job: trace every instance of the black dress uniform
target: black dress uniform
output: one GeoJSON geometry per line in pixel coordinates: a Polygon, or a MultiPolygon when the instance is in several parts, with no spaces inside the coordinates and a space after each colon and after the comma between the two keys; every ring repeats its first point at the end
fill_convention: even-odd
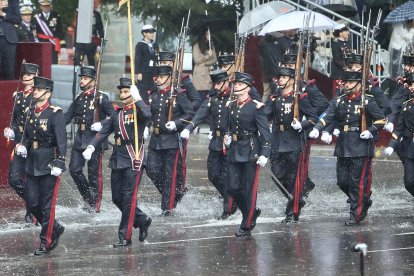
{"type": "Polygon", "coordinates": [[[35,42],[35,34],[36,30],[34,25],[30,24],[25,24],[27,23],[23,22],[15,29],[17,30],[18,40],[20,42],[35,42]]]}
{"type": "MultiPolygon", "coordinates": [[[[40,234],[40,249],[34,253],[43,254],[54,249],[57,245],[60,235],[64,232],[64,227],[59,224],[55,219],[55,209],[58,191],[60,177],[51,175],[51,168],[56,167],[63,171],[65,170],[65,159],[67,147],[66,130],[63,112],[59,107],[53,107],[47,102],[41,107],[30,109],[22,143],[27,148],[27,158],[26,165],[27,183],[25,193],[26,204],[31,212],[41,224],[42,228],[40,234]]],[[[39,88],[53,90],[53,81],[40,77],[35,77],[34,82],[34,89],[39,88]]]]}
{"type": "MultiPolygon", "coordinates": [[[[289,223],[293,221],[298,221],[301,209],[305,204],[303,197],[303,187],[307,177],[306,151],[305,146],[307,142],[306,131],[316,123],[317,117],[316,111],[310,103],[306,93],[300,94],[299,105],[299,119],[306,115],[306,120],[298,120],[302,126],[302,131],[294,130],[291,124],[294,120],[294,106],[295,98],[293,89],[289,94],[283,94],[281,89],[276,89],[266,102],[266,113],[269,119],[273,120],[272,131],[273,138],[272,143],[272,157],[271,155],[272,171],[274,174],[293,197],[288,202],[286,208],[286,217],[283,222],[289,223]]],[[[278,76],[285,76],[294,77],[295,70],[290,68],[282,67],[278,69],[278,76]]]]}
{"type": "MultiPolygon", "coordinates": [[[[118,232],[119,240],[122,246],[131,244],[132,228],[140,228],[140,242],[146,238],[143,235],[152,220],[142,211],[138,208],[137,201],[137,192],[142,176],[143,166],[139,170],[132,165],[135,158],[135,144],[133,110],[133,104],[118,108],[105,123],[103,127],[95,136],[89,144],[96,148],[100,147],[101,143],[105,139],[112,133],[114,133],[115,143],[112,154],[109,161],[109,166],[112,170],[111,175],[111,180],[112,200],[122,213],[121,221],[118,232]]],[[[138,149],[142,146],[142,135],[147,122],[151,117],[151,113],[148,106],[141,100],[135,102],[138,131],[138,149]]],[[[131,86],[131,79],[127,78],[120,78],[120,85],[116,88],[120,89],[131,86]]]]}
{"type": "MultiPolygon", "coordinates": [[[[184,91],[176,91],[176,97],[173,107],[173,120],[176,124],[177,130],[173,131],[167,129],[165,125],[168,121],[168,103],[171,88],[168,87],[162,90],[157,90],[152,92],[149,99],[152,118],[153,133],[148,146],[147,174],[162,195],[161,210],[168,211],[163,214],[169,215],[185,192],[185,170],[183,157],[185,156],[183,150],[181,138],[179,134],[184,129],[186,121],[190,121],[194,115],[194,111],[188,98],[184,91]]],[[[172,71],[172,67],[168,66],[159,66],[157,69],[157,75],[171,75],[172,71]]]]}
{"type": "MultiPolygon", "coordinates": [[[[69,171],[83,199],[98,212],[100,211],[100,205],[102,197],[103,182],[102,175],[102,156],[107,142],[104,141],[101,146],[97,147],[88,163],[88,179],[84,176],[83,169],[85,162],[82,153],[90,143],[91,139],[95,136],[96,132],[91,130],[91,126],[94,122],[94,118],[95,108],[98,108],[99,121],[101,121],[112,115],[113,109],[112,103],[109,100],[108,96],[102,93],[98,92],[95,105],[95,90],[92,88],[79,94],[69,107],[65,114],[65,121],[67,126],[73,119],[78,128],[74,138],[69,166],[69,171]]],[[[86,67],[82,67],[79,76],[86,76],[94,78],[96,74],[95,69],[86,67]]]]}
{"type": "MultiPolygon", "coordinates": [[[[209,152],[207,162],[208,178],[223,198],[223,213],[220,219],[225,219],[236,211],[237,207],[233,199],[229,195],[227,191],[227,151],[224,145],[223,138],[227,131],[229,119],[229,109],[227,103],[229,101],[230,91],[229,86],[226,92],[211,91],[208,97],[197,111],[192,121],[185,127],[191,132],[196,127],[202,123],[208,121],[212,135],[209,145],[209,152]]],[[[210,76],[213,83],[228,81],[228,76],[226,71],[222,70],[217,70],[210,73],[210,76]]]]}
{"type": "MultiPolygon", "coordinates": [[[[339,188],[350,198],[350,220],[346,222],[346,225],[353,225],[364,220],[367,214],[368,208],[372,205],[371,194],[371,164],[374,153],[375,141],[379,129],[383,127],[385,123],[385,117],[372,95],[366,95],[365,105],[367,130],[373,135],[372,139],[360,139],[360,126],[361,116],[360,112],[361,100],[361,93],[357,92],[350,95],[345,94],[334,99],[324,115],[315,127],[320,131],[328,124],[335,122],[340,131],[336,144],[334,155],[338,158],[337,163],[337,177],[339,188]]],[[[361,72],[345,72],[344,81],[361,81],[361,72]]]]}
{"type": "MultiPolygon", "coordinates": [[[[399,155],[404,167],[404,182],[406,190],[412,195],[414,196],[414,100],[412,91],[409,95],[409,99],[402,104],[401,112],[399,116],[399,120],[396,128],[393,133],[389,146],[393,148],[399,150],[399,155]]],[[[411,84],[414,80],[414,73],[410,73],[406,78],[406,83],[411,84]]]]}
{"type": "MultiPolygon", "coordinates": [[[[245,101],[241,102],[234,101],[230,103],[229,110],[230,108],[228,135],[232,136],[232,140],[228,150],[228,171],[227,190],[230,195],[235,201],[242,213],[243,217],[238,234],[243,235],[244,232],[250,233],[255,226],[257,217],[262,213],[256,206],[259,170],[260,166],[256,164],[256,158],[262,156],[269,157],[271,150],[271,136],[268,123],[263,105],[263,103],[254,100],[249,96],[245,101]]],[[[253,79],[249,74],[236,72],[234,81],[246,83],[251,87],[253,79]]]]}
{"type": "Polygon", "coordinates": [[[348,41],[344,41],[337,39],[336,40],[332,40],[331,45],[332,53],[331,76],[331,78],[336,79],[341,79],[344,75],[344,71],[343,69],[345,65],[345,63],[344,59],[347,54],[350,54],[351,48],[352,50],[351,43],[348,41]]]}

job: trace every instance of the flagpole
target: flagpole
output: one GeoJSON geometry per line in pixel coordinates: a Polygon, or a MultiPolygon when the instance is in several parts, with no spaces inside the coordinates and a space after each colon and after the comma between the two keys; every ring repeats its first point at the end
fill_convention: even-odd
{"type": "MultiPolygon", "coordinates": [[[[133,51],[132,36],[131,15],[131,0],[128,0],[127,3],[128,24],[129,47],[130,58],[131,78],[132,85],[135,85],[135,81],[134,60],[133,51]]],[[[139,152],[138,143],[138,130],[137,121],[136,106],[134,102],[133,107],[133,113],[134,127],[135,155],[135,159],[138,160],[139,156],[138,157],[139,152]]]]}

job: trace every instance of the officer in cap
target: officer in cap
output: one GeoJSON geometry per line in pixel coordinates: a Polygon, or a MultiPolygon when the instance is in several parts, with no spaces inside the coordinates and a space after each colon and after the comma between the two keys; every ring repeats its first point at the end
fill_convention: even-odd
{"type": "Polygon", "coordinates": [[[349,40],[349,33],[350,35],[349,28],[344,24],[338,24],[333,33],[334,38],[331,43],[332,55],[331,78],[336,79],[342,79],[344,72],[343,68],[345,65],[344,61],[344,57],[349,54],[352,48],[351,44],[349,40]]]}
{"type": "Polygon", "coordinates": [[[265,166],[270,155],[271,149],[271,136],[268,123],[263,105],[260,101],[254,100],[249,96],[249,91],[252,86],[253,80],[252,76],[246,73],[236,72],[234,80],[234,93],[236,100],[229,103],[229,110],[230,114],[228,132],[224,138],[224,143],[228,148],[228,170],[227,191],[241,210],[243,217],[240,227],[236,235],[238,237],[250,236],[252,231],[256,225],[256,221],[261,212],[256,206],[258,182],[258,175],[260,168],[265,166]],[[260,140],[258,135],[260,131],[260,140]]]}
{"type": "Polygon", "coordinates": [[[185,182],[185,166],[184,159],[186,155],[181,138],[179,135],[187,123],[192,119],[194,112],[190,102],[184,91],[180,89],[171,92],[171,82],[172,66],[156,66],[156,82],[158,89],[151,92],[149,96],[149,103],[152,115],[151,123],[147,125],[147,131],[144,131],[144,138],[148,139],[149,136],[148,129],[152,124],[153,130],[148,147],[147,174],[154,184],[162,196],[161,207],[163,215],[167,216],[172,215],[173,210],[184,195],[186,191],[185,182]]]}
{"type": "Polygon", "coordinates": [[[337,140],[334,154],[337,158],[337,183],[340,189],[349,197],[350,205],[350,218],[345,223],[346,226],[352,226],[358,224],[364,220],[367,215],[368,210],[372,203],[370,185],[371,187],[370,178],[371,165],[374,152],[375,141],[379,130],[385,125],[385,117],[372,95],[366,94],[365,99],[364,106],[361,107],[362,96],[361,89],[361,83],[362,77],[361,72],[345,72],[343,80],[345,84],[345,93],[335,98],[331,102],[329,107],[309,135],[312,138],[317,138],[321,130],[330,123],[335,122],[340,130],[339,136],[337,140]],[[362,130],[360,123],[362,119],[361,113],[361,108],[365,108],[366,118],[366,130],[362,130]]]}
{"type": "Polygon", "coordinates": [[[210,94],[199,109],[192,120],[181,133],[182,139],[188,139],[191,132],[200,124],[207,121],[209,123],[211,131],[211,137],[209,147],[209,153],[207,161],[208,178],[223,198],[223,211],[220,219],[226,219],[237,211],[237,206],[227,192],[227,150],[224,145],[223,140],[228,127],[229,111],[227,104],[230,96],[230,84],[227,71],[223,70],[215,70],[210,73],[210,77],[214,88],[214,94],[210,94]]]}
{"type": "Polygon", "coordinates": [[[22,19],[21,23],[16,27],[19,42],[37,42],[39,41],[37,37],[36,28],[36,27],[32,22],[32,15],[33,9],[31,5],[26,4],[21,6],[20,7],[20,11],[22,19]]]}
{"type": "Polygon", "coordinates": [[[157,54],[159,51],[158,45],[155,41],[154,43],[156,30],[152,25],[148,24],[143,26],[141,32],[144,38],[136,44],[135,49],[135,74],[137,74],[136,78],[138,82],[138,88],[144,101],[148,104],[148,92],[152,90],[155,86],[153,80],[156,70],[157,54]]]}
{"type": "Polygon", "coordinates": [[[305,204],[304,197],[304,184],[307,180],[302,176],[308,174],[305,155],[306,134],[306,130],[310,128],[315,124],[318,117],[314,108],[310,103],[307,92],[300,95],[298,101],[299,115],[299,119],[294,118],[295,100],[294,90],[295,74],[295,69],[287,67],[279,67],[276,71],[277,73],[279,89],[275,90],[266,103],[266,113],[269,119],[273,121],[272,128],[272,155],[271,157],[272,171],[286,189],[293,197],[288,200],[285,213],[287,217],[281,222],[286,223],[293,223],[299,220],[301,209],[305,204]],[[305,120],[301,119],[306,116],[305,120]],[[295,184],[300,182],[300,185],[295,184]]]}
{"type": "Polygon", "coordinates": [[[88,179],[84,176],[83,169],[85,165],[85,160],[82,156],[82,151],[84,151],[89,144],[91,140],[102,127],[102,121],[113,113],[113,107],[107,95],[96,90],[96,72],[94,68],[85,67],[81,67],[79,75],[80,79],[80,88],[82,91],[71,104],[65,114],[65,121],[67,125],[73,121],[78,127],[71,150],[71,157],[69,165],[69,171],[82,197],[86,204],[87,211],[91,211],[99,212],[102,196],[103,183],[102,182],[102,158],[104,150],[108,147],[106,141],[97,147],[88,163],[88,179]]]}
{"type": "MultiPolygon", "coordinates": [[[[12,117],[10,127],[6,127],[4,130],[4,137],[10,141],[17,141],[18,144],[21,141],[26,124],[27,112],[31,106],[34,81],[34,77],[38,75],[39,71],[39,67],[37,64],[29,63],[23,63],[22,66],[21,79],[24,89],[14,94],[15,99],[12,117]]],[[[25,171],[26,159],[19,155],[15,155],[13,150],[9,164],[9,170],[8,174],[9,180],[9,184],[24,201],[24,193],[26,185],[26,175],[25,171]]],[[[35,217],[32,216],[28,208],[25,216],[25,220],[28,225],[32,224],[37,224],[35,217]]]]}
{"type": "Polygon", "coordinates": [[[30,211],[41,224],[40,239],[40,245],[34,254],[39,255],[47,254],[57,246],[60,238],[64,231],[64,227],[55,220],[55,209],[58,192],[59,181],[61,173],[65,170],[65,159],[67,147],[66,128],[64,122],[64,116],[61,108],[50,105],[50,100],[53,90],[53,81],[46,78],[35,76],[34,81],[33,99],[35,106],[30,108],[27,120],[27,124],[24,130],[23,139],[16,147],[16,154],[26,158],[26,168],[27,182],[24,196],[26,200],[26,204],[30,211]]]}
{"type": "Polygon", "coordinates": [[[145,125],[151,117],[151,113],[148,106],[144,103],[140,95],[136,86],[132,84],[131,79],[123,77],[117,87],[119,91],[119,97],[124,107],[118,107],[99,132],[90,142],[83,155],[86,160],[90,160],[96,148],[112,133],[114,133],[115,143],[109,163],[111,170],[111,182],[112,200],[122,213],[121,220],[118,232],[119,241],[114,244],[114,247],[123,247],[131,245],[132,227],[139,228],[139,241],[143,242],[146,239],[152,219],[138,208],[137,199],[137,191],[143,174],[144,154],[142,144],[145,125]],[[135,139],[138,139],[139,159],[136,160],[135,147],[135,139]],[[134,118],[136,118],[138,127],[138,137],[135,137],[134,130],[134,118]],[[136,108],[136,112],[134,115],[134,104],[136,108]]]}

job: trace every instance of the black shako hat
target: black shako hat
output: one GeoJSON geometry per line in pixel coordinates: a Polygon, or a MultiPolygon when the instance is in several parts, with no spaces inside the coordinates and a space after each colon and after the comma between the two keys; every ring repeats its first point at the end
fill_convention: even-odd
{"type": "Polygon", "coordinates": [[[117,87],[118,90],[121,90],[123,88],[130,88],[132,84],[132,80],[129,78],[123,77],[119,79],[120,83],[117,87]]]}
{"type": "Polygon", "coordinates": [[[354,64],[358,64],[362,65],[364,61],[364,56],[360,54],[352,54],[352,63],[354,64]]]}
{"type": "Polygon", "coordinates": [[[235,72],[235,75],[234,82],[241,82],[245,83],[250,86],[252,86],[253,82],[253,80],[252,76],[246,73],[242,72],[235,72]]]}
{"type": "Polygon", "coordinates": [[[51,80],[47,78],[36,76],[34,78],[34,83],[33,87],[36,88],[43,89],[47,89],[51,91],[53,91],[53,86],[54,82],[51,80]]]}
{"type": "Polygon", "coordinates": [[[410,73],[404,77],[404,83],[408,84],[412,84],[410,83],[414,82],[414,73],[410,73]]]}
{"type": "Polygon", "coordinates": [[[402,58],[402,64],[407,65],[413,65],[414,63],[414,55],[406,54],[407,55],[403,55],[402,58]]]}
{"type": "Polygon", "coordinates": [[[96,70],[94,68],[86,67],[81,67],[80,69],[80,73],[77,75],[80,77],[85,76],[95,79],[96,77],[96,70]]]}
{"type": "Polygon", "coordinates": [[[276,76],[285,76],[294,77],[295,75],[295,69],[287,67],[278,67],[276,70],[276,76]]]}
{"type": "Polygon", "coordinates": [[[297,54],[289,53],[287,53],[283,55],[281,61],[282,64],[296,64],[297,58],[297,54]]]}
{"type": "Polygon", "coordinates": [[[161,66],[157,66],[156,69],[156,75],[171,75],[173,70],[171,66],[168,66],[165,65],[161,66]]]}
{"type": "Polygon", "coordinates": [[[161,61],[174,61],[175,57],[175,53],[171,52],[170,52],[162,51],[164,52],[159,52],[158,56],[158,60],[161,61]]]}
{"type": "Polygon", "coordinates": [[[22,66],[22,73],[25,74],[38,74],[39,72],[39,65],[32,63],[23,63],[22,66]]]}
{"type": "Polygon", "coordinates": [[[235,62],[235,56],[230,54],[222,54],[224,55],[220,55],[217,57],[219,65],[220,66],[231,64],[234,64],[235,62]]]}
{"type": "Polygon", "coordinates": [[[217,83],[222,82],[228,80],[228,76],[227,71],[223,70],[215,70],[210,73],[210,77],[213,83],[217,83]]]}
{"type": "Polygon", "coordinates": [[[345,71],[344,73],[344,77],[341,79],[344,81],[361,81],[362,79],[362,74],[361,72],[345,71]]]}

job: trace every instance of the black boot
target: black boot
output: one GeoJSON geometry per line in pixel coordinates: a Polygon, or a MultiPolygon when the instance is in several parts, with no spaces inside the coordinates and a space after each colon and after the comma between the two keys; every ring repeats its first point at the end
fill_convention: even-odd
{"type": "Polygon", "coordinates": [[[50,250],[44,246],[40,246],[34,253],[34,255],[38,256],[45,255],[50,253],[50,250]]]}
{"type": "Polygon", "coordinates": [[[251,236],[251,234],[250,230],[245,229],[243,228],[239,228],[238,232],[235,233],[236,237],[247,237],[251,236]]]}
{"type": "Polygon", "coordinates": [[[148,229],[151,224],[152,220],[150,217],[148,217],[143,226],[140,227],[139,237],[139,241],[142,242],[145,240],[148,234],[148,229]]]}
{"type": "Polygon", "coordinates": [[[313,182],[308,178],[305,183],[303,190],[303,197],[308,197],[309,193],[315,188],[315,186],[314,182],[313,182]]]}
{"type": "Polygon", "coordinates": [[[288,215],[280,222],[288,224],[295,223],[298,221],[296,219],[295,221],[293,215],[288,215]]]}
{"type": "Polygon", "coordinates": [[[173,211],[171,210],[164,210],[163,212],[162,210],[161,216],[165,217],[172,216],[173,215],[173,211]]]}
{"type": "Polygon", "coordinates": [[[118,242],[113,244],[114,249],[115,248],[122,247],[127,247],[132,245],[132,244],[131,240],[122,240],[118,242]]]}
{"type": "Polygon", "coordinates": [[[59,244],[59,240],[61,236],[64,232],[65,228],[64,226],[60,226],[59,229],[58,229],[54,239],[53,239],[51,244],[50,246],[50,250],[54,250],[58,245],[59,244]]]}
{"type": "Polygon", "coordinates": [[[362,210],[361,215],[360,221],[363,221],[366,217],[368,213],[368,209],[372,206],[372,201],[370,198],[364,205],[362,210]]]}
{"type": "Polygon", "coordinates": [[[256,208],[255,212],[253,216],[251,224],[251,228],[248,230],[252,231],[255,227],[256,225],[256,221],[258,217],[259,217],[261,213],[261,209],[260,208],[256,208]]]}

